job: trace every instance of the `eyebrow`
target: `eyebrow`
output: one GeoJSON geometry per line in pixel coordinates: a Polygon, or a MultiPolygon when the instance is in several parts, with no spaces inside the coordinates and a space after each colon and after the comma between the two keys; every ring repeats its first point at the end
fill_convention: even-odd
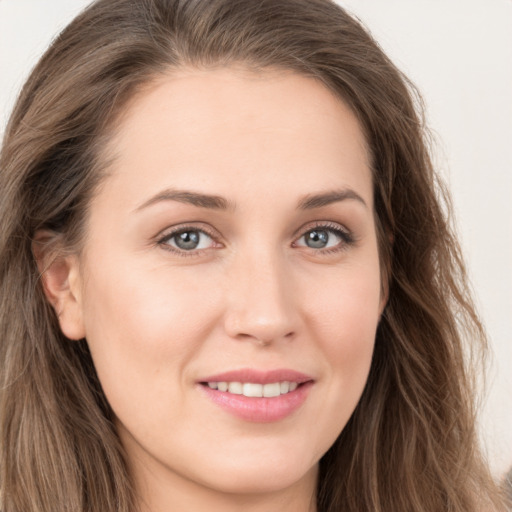
{"type": "Polygon", "coordinates": [[[167,189],[154,196],[140,206],[135,209],[138,211],[163,201],[175,201],[191,205],[202,208],[218,210],[223,210],[234,209],[234,205],[224,198],[220,196],[204,194],[191,191],[167,189]]]}
{"type": "Polygon", "coordinates": [[[346,189],[337,190],[311,195],[307,195],[299,201],[298,209],[303,210],[308,210],[323,207],[338,202],[348,200],[355,200],[361,203],[366,207],[368,206],[362,197],[353,190],[348,188],[346,189]]]}
{"type": "MultiPolygon", "coordinates": [[[[235,204],[220,196],[207,194],[184,190],[167,189],[154,196],[135,209],[136,212],[163,201],[175,201],[191,205],[202,208],[217,210],[235,210],[235,204]]],[[[323,207],[338,202],[349,200],[355,200],[367,207],[367,205],[363,198],[353,190],[348,188],[315,194],[309,194],[300,199],[298,203],[297,209],[302,210],[309,210],[323,207]]]]}

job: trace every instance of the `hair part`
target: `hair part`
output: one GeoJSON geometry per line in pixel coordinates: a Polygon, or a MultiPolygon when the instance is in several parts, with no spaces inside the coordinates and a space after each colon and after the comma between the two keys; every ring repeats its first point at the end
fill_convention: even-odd
{"type": "Polygon", "coordinates": [[[472,304],[462,258],[449,221],[447,195],[432,169],[419,95],[358,22],[330,0],[100,0],[93,3],[63,31],[37,65],[23,89],[7,128],[0,157],[0,283],[0,360],[0,508],[5,512],[100,511],[133,512],[137,506],[125,456],[115,429],[113,414],[101,389],[85,340],[71,341],[62,336],[55,313],[45,298],[32,249],[36,233],[45,231],[48,253],[81,248],[89,205],[109,166],[108,141],[128,102],[159,76],[184,67],[205,68],[240,65],[256,70],[285,69],[316,78],[348,104],[360,121],[372,158],[376,222],[382,270],[389,300],[378,330],[370,375],[363,396],[346,428],[321,461],[317,504],[320,512],[475,511],[485,504],[499,505],[496,490],[478,448],[475,424],[473,374],[464,353],[469,348],[484,353],[485,335],[472,304]]]}

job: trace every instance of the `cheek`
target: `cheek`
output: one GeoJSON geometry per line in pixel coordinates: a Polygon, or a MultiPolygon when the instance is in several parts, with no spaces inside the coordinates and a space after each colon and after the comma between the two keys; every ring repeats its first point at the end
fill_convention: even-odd
{"type": "Polygon", "coordinates": [[[106,275],[105,270],[92,273],[87,281],[84,307],[89,338],[94,334],[103,337],[107,335],[117,338],[121,336],[138,345],[154,348],[160,344],[167,346],[170,338],[179,343],[183,334],[193,335],[201,330],[201,323],[192,321],[194,317],[200,316],[206,320],[212,304],[198,278],[187,279],[187,275],[166,271],[161,268],[140,268],[133,264],[123,266],[130,271],[122,272],[123,263],[117,262],[114,269],[106,275]],[[206,299],[199,301],[198,296],[206,299]]]}
{"type": "Polygon", "coordinates": [[[353,268],[336,279],[336,285],[332,284],[321,293],[311,296],[312,305],[310,321],[317,333],[318,344],[325,359],[326,373],[330,378],[331,383],[329,399],[331,410],[338,411],[337,424],[343,426],[355,408],[365,386],[372,359],[376,332],[379,319],[381,298],[379,276],[372,266],[359,269],[353,268]]]}
{"type": "Polygon", "coordinates": [[[86,336],[100,381],[113,408],[129,397],[139,398],[142,407],[144,396],[158,396],[169,388],[169,382],[172,378],[174,388],[184,386],[187,365],[197,352],[207,335],[215,316],[215,302],[207,296],[197,280],[173,279],[159,268],[139,268],[134,264],[123,266],[121,261],[117,260],[117,265],[111,266],[107,276],[107,266],[89,275],[85,292],[84,315],[86,336]],[[129,268],[130,272],[121,272],[122,268],[129,268]],[[198,296],[205,299],[198,302],[198,296]]]}
{"type": "Polygon", "coordinates": [[[324,281],[324,286],[315,293],[310,295],[310,317],[316,324],[318,329],[323,332],[322,338],[327,349],[348,357],[352,354],[356,357],[360,350],[365,353],[364,347],[369,344],[372,349],[376,330],[380,314],[381,294],[380,279],[377,265],[353,265],[342,269],[336,276],[324,281]]]}

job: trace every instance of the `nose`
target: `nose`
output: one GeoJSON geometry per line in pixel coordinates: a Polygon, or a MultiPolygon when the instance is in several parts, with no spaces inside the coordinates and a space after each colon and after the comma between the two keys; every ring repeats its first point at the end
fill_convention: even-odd
{"type": "Polygon", "coordinates": [[[226,292],[228,304],[225,314],[224,325],[226,334],[232,338],[251,341],[259,345],[264,346],[284,340],[290,340],[297,334],[300,317],[296,303],[297,298],[294,292],[293,280],[287,270],[285,262],[279,261],[275,258],[245,258],[241,257],[239,263],[230,269],[230,275],[226,292]]]}

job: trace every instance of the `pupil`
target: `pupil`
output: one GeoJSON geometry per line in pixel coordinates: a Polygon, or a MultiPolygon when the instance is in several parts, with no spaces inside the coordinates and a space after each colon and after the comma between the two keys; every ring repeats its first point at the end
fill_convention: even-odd
{"type": "Polygon", "coordinates": [[[309,247],[314,248],[323,248],[327,245],[329,236],[327,231],[318,230],[314,230],[308,233],[306,243],[309,247]]]}
{"type": "Polygon", "coordinates": [[[176,244],[180,249],[189,250],[194,249],[198,246],[200,237],[198,232],[190,231],[192,232],[184,232],[177,235],[175,240],[176,244]]]}

